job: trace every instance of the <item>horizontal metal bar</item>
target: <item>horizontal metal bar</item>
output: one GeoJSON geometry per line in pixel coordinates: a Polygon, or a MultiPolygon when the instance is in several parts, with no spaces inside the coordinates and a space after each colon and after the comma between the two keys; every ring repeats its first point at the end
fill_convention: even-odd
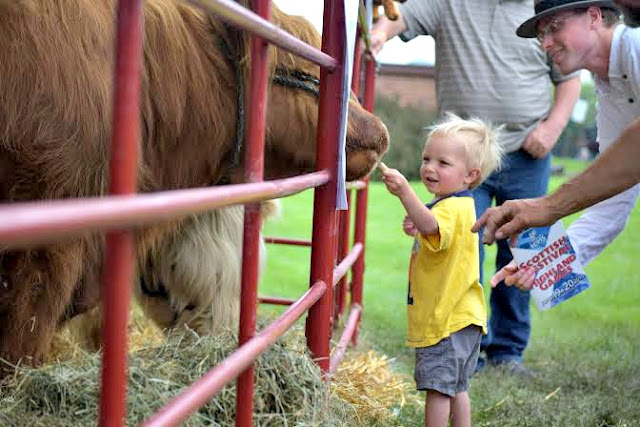
{"type": "MultiPolygon", "coordinates": [[[[335,287],[338,282],[343,278],[347,271],[355,262],[362,252],[362,244],[357,243],[338,266],[334,267],[333,280],[333,286],[335,287]]],[[[279,305],[288,305],[296,301],[295,300],[275,297],[260,297],[259,302],[261,303],[279,305]]]]}
{"type": "Polygon", "coordinates": [[[266,350],[294,324],[312,305],[316,303],[328,288],[324,282],[316,282],[303,296],[287,309],[283,315],[249,341],[240,347],[200,379],[174,398],[163,408],[146,421],[143,426],[147,427],[152,426],[160,427],[177,425],[202,406],[227,384],[234,379],[250,365],[260,354],[266,350]]]}
{"type": "Polygon", "coordinates": [[[259,297],[258,299],[259,303],[277,305],[292,305],[296,300],[284,298],[272,297],[259,297]]]}
{"type": "Polygon", "coordinates": [[[336,348],[335,348],[331,357],[330,364],[329,374],[334,375],[345,354],[347,348],[357,328],[359,319],[362,312],[362,307],[356,304],[352,304],[349,316],[342,335],[336,348]]]}
{"type": "Polygon", "coordinates": [[[315,47],[311,46],[295,37],[232,0],[187,0],[208,12],[216,15],[221,19],[229,24],[258,36],[277,46],[315,63],[323,67],[329,71],[333,71],[336,67],[337,61],[333,58],[315,47]]]}
{"type": "Polygon", "coordinates": [[[296,239],[287,238],[271,237],[264,237],[264,243],[277,244],[289,245],[300,246],[306,246],[310,247],[312,243],[310,240],[296,239]]]}
{"type": "Polygon", "coordinates": [[[333,277],[333,286],[335,287],[338,282],[344,277],[349,268],[351,268],[362,252],[363,246],[361,243],[356,243],[351,250],[339,264],[334,268],[333,277]]]}
{"type": "Polygon", "coordinates": [[[286,179],[248,184],[244,184],[140,194],[135,196],[111,196],[107,197],[33,202],[4,205],[0,208],[0,246],[7,247],[29,244],[41,244],[87,232],[138,226],[174,219],[190,214],[197,213],[229,205],[252,202],[291,195],[308,188],[320,186],[328,182],[330,173],[326,170],[286,179]]]}

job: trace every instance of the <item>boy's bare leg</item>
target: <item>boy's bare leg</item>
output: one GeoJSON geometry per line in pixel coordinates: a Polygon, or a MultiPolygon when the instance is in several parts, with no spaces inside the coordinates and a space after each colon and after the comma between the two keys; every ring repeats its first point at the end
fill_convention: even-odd
{"type": "Polygon", "coordinates": [[[425,410],[425,427],[447,427],[448,422],[451,411],[451,404],[452,398],[446,395],[440,393],[434,390],[428,390],[426,395],[425,410]]]}
{"type": "Polygon", "coordinates": [[[452,400],[451,406],[452,418],[452,423],[453,427],[471,427],[471,409],[469,396],[467,391],[456,394],[456,395],[452,400]]]}

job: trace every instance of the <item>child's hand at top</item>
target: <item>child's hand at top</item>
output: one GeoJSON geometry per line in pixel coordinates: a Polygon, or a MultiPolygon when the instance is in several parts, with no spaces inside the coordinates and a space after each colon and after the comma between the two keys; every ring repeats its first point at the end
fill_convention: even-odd
{"type": "Polygon", "coordinates": [[[381,162],[378,167],[382,175],[382,180],[385,184],[389,192],[397,196],[406,210],[407,216],[403,222],[403,229],[406,234],[413,236],[418,232],[425,236],[438,233],[438,224],[436,219],[432,212],[423,204],[406,179],[398,170],[389,168],[381,162]]]}
{"type": "Polygon", "coordinates": [[[414,237],[417,232],[417,228],[411,218],[407,215],[404,217],[403,224],[403,231],[409,236],[414,237]]]}
{"type": "Polygon", "coordinates": [[[399,197],[410,187],[408,182],[404,175],[396,169],[392,169],[388,167],[381,162],[379,166],[379,169],[382,175],[382,181],[386,186],[389,192],[399,197]]]}

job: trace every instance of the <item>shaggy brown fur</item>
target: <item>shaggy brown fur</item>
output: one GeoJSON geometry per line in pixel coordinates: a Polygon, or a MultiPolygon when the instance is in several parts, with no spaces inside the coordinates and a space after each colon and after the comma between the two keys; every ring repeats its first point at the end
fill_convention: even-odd
{"type": "MultiPolygon", "coordinates": [[[[227,330],[237,331],[240,311],[240,300],[244,213],[244,205],[226,207],[193,217],[184,222],[182,233],[173,240],[166,240],[166,246],[157,248],[147,261],[154,266],[142,269],[139,286],[135,286],[136,296],[145,313],[162,329],[186,326],[200,334],[214,334],[227,330]]],[[[279,201],[268,200],[262,203],[260,209],[262,222],[279,212],[279,201]]],[[[266,247],[261,238],[259,248],[259,263],[261,272],[266,261],[266,247]]]]}
{"type": "MultiPolygon", "coordinates": [[[[111,111],[115,2],[103,0],[0,0],[0,198],[0,202],[94,196],[106,194],[111,111]]],[[[213,185],[226,173],[237,181],[243,170],[229,171],[235,139],[237,84],[233,61],[223,52],[223,46],[235,46],[233,35],[222,23],[177,0],[146,0],[145,5],[144,61],[141,92],[141,137],[139,145],[138,189],[142,192],[213,185]]],[[[5,284],[0,289],[0,357],[12,362],[24,357],[29,363],[38,363],[48,351],[52,335],[60,322],[97,304],[97,286],[101,275],[103,237],[93,236],[35,249],[0,252],[0,274],[5,284]]],[[[313,170],[318,100],[311,94],[274,85],[269,92],[265,171],[267,179],[313,170]]],[[[352,101],[348,129],[348,178],[356,178],[367,174],[388,146],[388,134],[380,121],[352,101]]],[[[180,220],[141,231],[138,240],[139,259],[145,259],[150,250],[180,232],[180,220]]],[[[285,15],[274,7],[273,20],[284,29],[318,47],[320,37],[306,20],[285,15]]],[[[271,62],[318,76],[318,67],[287,53],[272,49],[271,62]]],[[[237,55],[246,78],[250,64],[244,42],[237,55]]]]}
{"type": "MultiPolygon", "coordinates": [[[[240,299],[244,212],[244,206],[238,205],[218,209],[187,218],[182,224],[181,231],[174,239],[164,239],[163,246],[154,248],[145,263],[141,265],[138,283],[134,283],[134,292],[138,303],[146,316],[165,332],[170,333],[172,329],[187,327],[200,335],[215,334],[226,331],[237,331],[240,311],[240,299]]],[[[96,351],[101,347],[101,312],[97,307],[72,319],[65,325],[70,333],[65,336],[66,341],[70,338],[87,350],[96,351]]],[[[260,214],[262,222],[280,215],[280,200],[268,200],[260,203],[260,214]]],[[[262,271],[266,260],[266,246],[261,239],[259,249],[259,264],[262,271]]]]}

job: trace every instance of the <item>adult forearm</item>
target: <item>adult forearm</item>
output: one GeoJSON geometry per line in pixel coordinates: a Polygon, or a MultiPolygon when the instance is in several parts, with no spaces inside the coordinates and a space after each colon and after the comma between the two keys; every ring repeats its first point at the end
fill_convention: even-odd
{"type": "Polygon", "coordinates": [[[555,93],[555,98],[547,120],[554,123],[559,127],[563,129],[568,122],[574,107],[579,97],[581,86],[580,77],[576,77],[560,83],[556,86],[555,93]]]}
{"type": "Polygon", "coordinates": [[[559,217],[563,217],[599,202],[623,191],[640,182],[640,118],[628,126],[617,140],[591,165],[582,173],[563,185],[553,194],[548,196],[549,204],[559,217]]]}

